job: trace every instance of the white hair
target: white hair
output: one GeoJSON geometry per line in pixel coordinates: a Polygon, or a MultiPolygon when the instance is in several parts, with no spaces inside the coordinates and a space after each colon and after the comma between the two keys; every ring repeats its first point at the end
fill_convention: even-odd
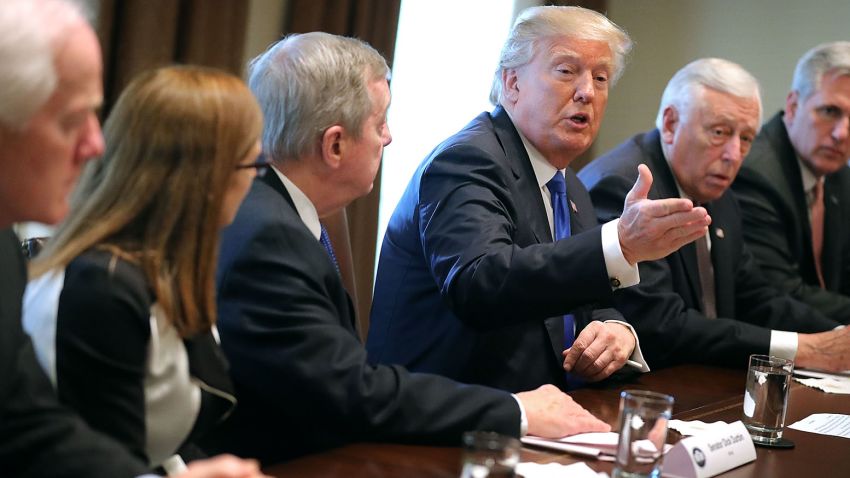
{"type": "Polygon", "coordinates": [[[752,98],[757,102],[759,114],[758,121],[759,126],[762,120],[762,106],[759,83],[751,74],[738,64],[724,59],[716,58],[703,58],[691,62],[675,73],[667,85],[663,93],[656,120],[656,126],[659,130],[663,130],[664,112],[668,107],[673,106],[682,115],[687,114],[694,105],[693,100],[706,88],[742,98],[752,98]]]}
{"type": "Polygon", "coordinates": [[[801,57],[796,66],[792,82],[791,89],[797,92],[799,101],[804,101],[819,89],[823,76],[827,73],[837,73],[843,76],[850,75],[850,41],[838,41],[837,42],[825,43],[817,46],[807,52],[801,57]]]}
{"type": "Polygon", "coordinates": [[[290,35],[272,45],[249,64],[249,85],[260,103],[264,115],[263,150],[274,161],[297,159],[317,151],[321,134],[329,127],[339,124],[359,138],[363,123],[372,112],[373,105],[368,88],[370,81],[389,78],[389,69],[383,57],[373,48],[361,40],[319,32],[290,35]]]}
{"type": "Polygon", "coordinates": [[[59,83],[55,66],[55,52],[68,28],[86,21],[80,6],[67,0],[4,0],[0,11],[0,66],[0,119],[0,124],[13,129],[22,129],[49,98],[59,83]]]}
{"type": "Polygon", "coordinates": [[[614,69],[611,73],[611,85],[615,84],[622,74],[628,54],[634,44],[627,33],[601,13],[580,7],[568,6],[542,6],[527,8],[519,14],[501,51],[499,63],[495,73],[490,95],[491,104],[497,105],[501,102],[502,88],[502,71],[520,67],[531,62],[540,43],[554,37],[567,36],[585,40],[597,40],[607,42],[613,55],[614,69]]]}

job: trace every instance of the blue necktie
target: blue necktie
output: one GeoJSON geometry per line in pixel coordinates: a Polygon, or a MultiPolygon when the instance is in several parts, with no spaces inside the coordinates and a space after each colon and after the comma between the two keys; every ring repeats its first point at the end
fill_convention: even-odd
{"type": "MultiPolygon", "coordinates": [[[[554,237],[555,241],[571,236],[570,217],[566,192],[566,185],[564,174],[557,170],[552,179],[546,184],[550,192],[554,226],[554,237]]],[[[573,314],[567,314],[563,316],[564,334],[563,341],[565,349],[571,347],[575,339],[575,327],[573,314]]],[[[567,373],[568,388],[574,388],[573,385],[578,385],[578,379],[570,377],[567,373]]]]}
{"type": "Polygon", "coordinates": [[[324,247],[338,273],[339,273],[339,265],[327,232],[324,226],[321,226],[320,242],[324,247]]]}

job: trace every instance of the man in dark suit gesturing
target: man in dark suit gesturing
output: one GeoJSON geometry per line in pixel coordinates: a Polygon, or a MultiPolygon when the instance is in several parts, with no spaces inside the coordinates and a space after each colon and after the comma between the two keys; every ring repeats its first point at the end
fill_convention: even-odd
{"type": "Polygon", "coordinates": [[[613,290],[638,283],[635,263],[664,256],[703,234],[709,221],[705,211],[682,199],[652,201],[644,199],[652,180],[645,167],[628,200],[623,218],[599,227],[587,192],[568,167],[595,139],[606,107],[609,87],[619,76],[632,43],[627,34],[599,13],[576,7],[534,7],[521,12],[502,51],[490,100],[497,105],[493,112],[481,114],[459,132],[438,146],[417,169],[390,221],[381,250],[367,347],[371,359],[516,391],[549,382],[566,389],[565,369],[578,378],[601,380],[620,368],[631,357],[640,360],[637,338],[623,321],[591,321],[595,319],[623,319],[616,311],[592,309],[611,300],[613,290]]]}
{"type": "Polygon", "coordinates": [[[371,190],[384,148],[391,140],[385,117],[390,100],[387,63],[374,49],[359,40],[316,32],[284,38],[251,63],[249,82],[265,113],[263,149],[272,160],[272,170],[255,182],[231,226],[224,231],[219,268],[219,328],[222,346],[232,365],[232,374],[240,405],[212,446],[247,456],[255,456],[268,463],[353,441],[387,441],[459,444],[462,431],[480,429],[518,436],[526,431],[535,435],[558,436],[589,430],[605,430],[609,428],[552,386],[513,395],[499,390],[456,383],[444,377],[410,373],[398,366],[371,366],[355,331],[353,311],[319,221],[371,190]]]}
{"type": "Polygon", "coordinates": [[[637,135],[591,163],[578,174],[591,193],[600,221],[620,216],[622,203],[635,177],[634,168],[643,162],[651,169],[655,180],[648,196],[655,198],[687,197],[705,206],[713,219],[707,235],[661,260],[640,263],[641,285],[617,292],[615,304],[642,337],[645,355],[651,366],[666,366],[687,361],[745,367],[750,353],[769,354],[794,359],[799,366],[837,369],[850,368],[850,336],[846,330],[831,331],[840,324],[775,289],[763,277],[742,237],[741,214],[729,188],[749,150],[760,124],[761,106],[758,82],[738,64],[710,57],[692,62],[676,73],[665,88],[657,119],[657,129],[637,135]],[[844,353],[843,361],[831,362],[830,356],[844,353]],[[825,332],[817,334],[798,334],[794,332],[825,332]]]}
{"type": "Polygon", "coordinates": [[[762,129],[732,188],[741,204],[745,226],[744,237],[768,279],[777,287],[842,323],[850,323],[850,169],[846,164],[850,154],[850,41],[822,44],[807,52],[798,63],[784,110],[776,114],[762,129]]]}

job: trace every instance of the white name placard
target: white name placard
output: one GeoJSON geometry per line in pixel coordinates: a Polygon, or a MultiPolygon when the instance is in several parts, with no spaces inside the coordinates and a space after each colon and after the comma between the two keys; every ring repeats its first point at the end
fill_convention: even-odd
{"type": "Polygon", "coordinates": [[[664,477],[675,478],[709,478],[750,462],[756,459],[756,451],[749,434],[741,421],[737,421],[724,427],[695,436],[688,437],[681,440],[665,455],[662,473],[664,477]]]}

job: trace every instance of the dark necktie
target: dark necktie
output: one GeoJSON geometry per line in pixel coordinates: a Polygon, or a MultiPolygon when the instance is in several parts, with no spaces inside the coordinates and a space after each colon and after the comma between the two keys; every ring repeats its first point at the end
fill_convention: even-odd
{"type": "Polygon", "coordinates": [[[320,242],[324,247],[338,273],[339,273],[339,267],[336,256],[333,249],[332,245],[327,232],[324,226],[321,226],[320,242]]]}
{"type": "Polygon", "coordinates": [[[705,316],[709,318],[717,318],[716,305],[715,286],[713,266],[706,236],[702,236],[695,241],[697,255],[699,276],[702,293],[703,311],[705,316]]]}
{"type": "MultiPolygon", "coordinates": [[[[546,184],[550,192],[554,226],[554,238],[556,241],[570,236],[571,232],[569,210],[567,205],[566,186],[564,175],[558,170],[551,180],[546,184]]],[[[573,314],[567,314],[563,316],[564,328],[564,349],[571,347],[575,339],[575,322],[573,314]]],[[[568,383],[572,380],[568,375],[568,383]]]]}
{"type": "Polygon", "coordinates": [[[825,284],[822,271],[822,258],[823,238],[824,216],[825,209],[824,200],[823,178],[819,178],[813,190],[813,199],[810,206],[810,211],[814,260],[816,272],[821,288],[825,288],[825,284]]]}

